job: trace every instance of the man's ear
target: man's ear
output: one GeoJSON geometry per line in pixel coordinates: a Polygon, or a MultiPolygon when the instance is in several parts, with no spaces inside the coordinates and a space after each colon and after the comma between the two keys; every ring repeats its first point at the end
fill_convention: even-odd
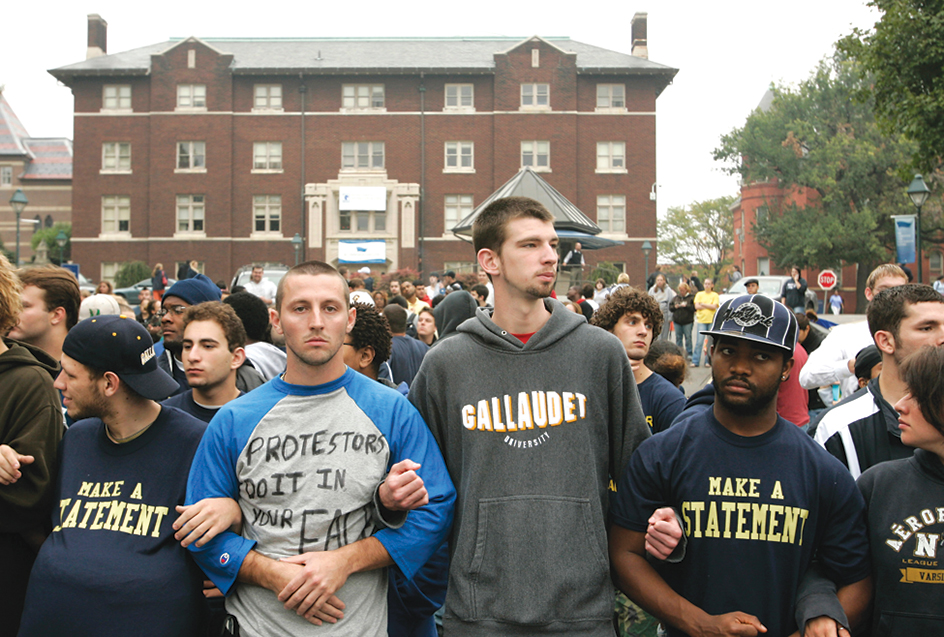
{"type": "Polygon", "coordinates": [[[781,377],[783,381],[789,379],[791,371],[795,363],[795,359],[791,356],[790,358],[785,360],[783,365],[781,377]]]}
{"type": "Polygon", "coordinates": [[[480,267],[488,274],[494,276],[500,274],[500,258],[496,251],[486,248],[482,248],[477,255],[477,259],[480,267]]]}
{"type": "Polygon", "coordinates": [[[100,388],[103,394],[108,397],[112,397],[116,394],[121,383],[120,378],[113,372],[107,370],[99,381],[101,384],[100,388]]]}
{"type": "Polygon", "coordinates": [[[275,329],[278,334],[284,336],[280,323],[280,317],[279,312],[274,309],[270,308],[269,311],[270,323],[273,329],[275,329]]]}
{"type": "Polygon", "coordinates": [[[372,364],[376,354],[375,349],[370,345],[368,345],[358,350],[358,357],[357,361],[359,370],[369,369],[372,364]]]}
{"type": "Polygon", "coordinates": [[[66,313],[65,308],[60,306],[55,308],[50,313],[50,323],[53,325],[57,325],[64,322],[66,318],[66,313]]]}
{"type": "Polygon", "coordinates": [[[246,359],[247,358],[246,353],[244,348],[238,346],[232,353],[231,369],[237,369],[242,366],[246,359]]]}
{"type": "Polygon", "coordinates": [[[883,330],[878,330],[873,337],[876,346],[883,355],[893,355],[896,349],[896,345],[894,337],[891,332],[883,330]]]}

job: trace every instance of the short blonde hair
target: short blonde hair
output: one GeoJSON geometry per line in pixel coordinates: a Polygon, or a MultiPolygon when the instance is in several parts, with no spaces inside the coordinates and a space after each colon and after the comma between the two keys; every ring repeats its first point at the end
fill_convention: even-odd
{"type": "Polygon", "coordinates": [[[908,277],[902,268],[895,264],[890,263],[886,263],[878,266],[869,274],[866,285],[867,289],[873,289],[879,280],[886,277],[897,277],[905,279],[907,282],[908,277]]]}
{"type": "Polygon", "coordinates": [[[13,327],[17,324],[19,316],[22,310],[21,291],[21,284],[14,272],[11,265],[4,255],[0,252],[0,336],[5,337],[13,327]]]}

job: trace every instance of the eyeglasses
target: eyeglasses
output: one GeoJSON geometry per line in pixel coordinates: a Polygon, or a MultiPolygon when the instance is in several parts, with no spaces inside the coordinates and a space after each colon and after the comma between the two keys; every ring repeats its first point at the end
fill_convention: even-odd
{"type": "Polygon", "coordinates": [[[178,305],[174,305],[169,308],[163,308],[155,314],[160,318],[162,318],[169,313],[172,312],[177,315],[181,315],[185,313],[189,306],[178,305]]]}

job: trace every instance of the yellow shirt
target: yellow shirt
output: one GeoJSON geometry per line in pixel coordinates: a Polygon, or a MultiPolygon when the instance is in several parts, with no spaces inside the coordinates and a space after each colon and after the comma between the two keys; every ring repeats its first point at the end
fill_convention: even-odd
{"type": "Polygon", "coordinates": [[[431,307],[425,302],[420,300],[418,296],[416,296],[413,303],[408,302],[408,306],[409,310],[415,314],[419,314],[420,311],[425,307],[431,307]]]}
{"type": "MultiPolygon", "coordinates": [[[[717,306],[720,305],[720,299],[718,294],[715,292],[700,291],[695,295],[694,303],[712,304],[717,306]]],[[[695,322],[700,323],[707,324],[711,323],[717,310],[715,309],[697,309],[695,316],[695,322]]]]}

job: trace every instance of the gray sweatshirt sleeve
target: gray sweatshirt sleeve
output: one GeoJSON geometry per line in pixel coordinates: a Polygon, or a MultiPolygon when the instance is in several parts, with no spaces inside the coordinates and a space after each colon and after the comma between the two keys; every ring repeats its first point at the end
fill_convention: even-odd
{"type": "Polygon", "coordinates": [[[835,584],[822,571],[815,561],[809,568],[800,583],[797,593],[795,612],[795,620],[802,636],[808,622],[820,616],[830,617],[848,630],[849,622],[837,597],[835,584]]]}

